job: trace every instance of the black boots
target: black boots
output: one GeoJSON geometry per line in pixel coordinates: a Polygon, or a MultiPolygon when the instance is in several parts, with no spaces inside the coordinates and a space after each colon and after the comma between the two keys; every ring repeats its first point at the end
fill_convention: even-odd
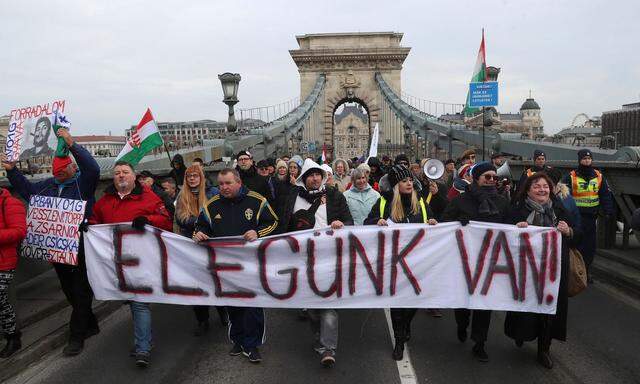
{"type": "Polygon", "coordinates": [[[489,361],[489,357],[484,347],[484,342],[476,342],[472,349],[473,354],[476,359],[481,362],[487,362],[489,361]]]}
{"type": "Polygon", "coordinates": [[[544,337],[538,337],[538,341],[537,360],[539,364],[548,369],[551,369],[553,366],[553,362],[551,358],[549,350],[550,350],[550,340],[546,341],[544,337]]]}
{"type": "Polygon", "coordinates": [[[395,344],[392,356],[394,360],[398,361],[403,359],[404,346],[404,342],[400,339],[396,338],[395,340],[395,344]]]}
{"type": "Polygon", "coordinates": [[[0,353],[0,358],[7,358],[12,355],[22,347],[21,342],[21,334],[18,330],[14,333],[5,335],[7,342],[5,346],[0,353]]]}

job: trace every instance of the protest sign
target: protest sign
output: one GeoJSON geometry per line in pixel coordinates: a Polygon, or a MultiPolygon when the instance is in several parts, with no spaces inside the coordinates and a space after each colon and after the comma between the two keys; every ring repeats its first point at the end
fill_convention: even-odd
{"type": "Polygon", "coordinates": [[[59,116],[65,113],[66,101],[60,100],[33,106],[15,109],[10,112],[10,120],[7,132],[7,137],[5,151],[8,161],[13,161],[22,160],[37,156],[53,156],[57,145],[57,139],[52,127],[57,123],[56,118],[56,112],[59,116]]]}
{"type": "Polygon", "coordinates": [[[555,229],[538,227],[520,228],[509,225],[473,223],[463,227],[458,222],[428,226],[421,224],[401,224],[391,227],[365,226],[346,227],[335,231],[329,229],[301,231],[247,242],[240,238],[221,238],[198,244],[187,238],[147,226],[145,231],[134,230],[129,224],[91,226],[84,238],[88,276],[96,298],[100,300],[128,300],[174,304],[298,308],[381,308],[394,307],[491,309],[555,314],[560,276],[561,238],[555,229]]]}
{"type": "Polygon", "coordinates": [[[27,235],[21,245],[21,255],[26,258],[39,259],[59,263],[77,265],[77,255],[80,244],[78,227],[82,223],[86,205],[86,201],[36,195],[30,196],[27,218],[27,235]]]}

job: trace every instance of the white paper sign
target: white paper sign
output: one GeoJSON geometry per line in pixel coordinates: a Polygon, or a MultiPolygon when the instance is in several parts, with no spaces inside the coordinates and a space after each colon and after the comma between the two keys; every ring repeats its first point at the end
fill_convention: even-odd
{"type": "Polygon", "coordinates": [[[37,195],[31,195],[29,202],[27,217],[27,235],[22,243],[20,252],[23,257],[37,259],[66,264],[77,265],[77,255],[80,244],[78,227],[82,223],[86,206],[86,201],[37,195]]]}
{"type": "Polygon", "coordinates": [[[458,222],[429,226],[422,224],[399,224],[393,227],[355,226],[333,231],[329,229],[303,231],[246,242],[240,238],[214,239],[205,244],[196,244],[190,239],[148,226],[145,232],[138,231],[125,224],[91,226],[84,239],[88,274],[96,298],[102,300],[129,300],[176,304],[300,308],[377,308],[400,307],[433,308],[463,308],[555,313],[560,276],[561,237],[555,229],[538,227],[518,228],[512,225],[473,223],[463,227],[458,222]]]}
{"type": "MultiPolygon", "coordinates": [[[[5,151],[8,161],[13,161],[22,160],[37,156],[53,156],[55,152],[57,143],[57,138],[53,130],[56,121],[55,112],[59,114],[66,114],[65,109],[66,102],[63,100],[32,106],[15,109],[10,112],[10,120],[7,132],[7,137],[5,151]]],[[[58,124],[64,126],[66,124],[58,124]]]]}

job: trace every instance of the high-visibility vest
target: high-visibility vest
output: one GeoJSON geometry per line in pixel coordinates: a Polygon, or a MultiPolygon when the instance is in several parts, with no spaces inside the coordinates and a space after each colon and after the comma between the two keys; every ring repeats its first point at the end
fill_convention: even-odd
{"type": "Polygon", "coordinates": [[[529,167],[526,171],[527,177],[530,177],[536,173],[535,171],[534,171],[530,168],[529,167]]]}
{"type": "Polygon", "coordinates": [[[570,174],[572,186],[572,195],[578,207],[597,207],[599,204],[599,189],[601,188],[602,180],[602,174],[597,170],[595,170],[596,176],[588,181],[576,174],[574,169],[570,174]]]}
{"type": "MultiPolygon", "coordinates": [[[[421,198],[419,198],[419,201],[422,213],[423,221],[424,223],[428,223],[428,220],[426,206],[424,200],[421,198]]],[[[381,199],[380,204],[380,218],[384,218],[384,213],[387,201],[384,197],[381,196],[380,199],[381,199]]],[[[431,195],[431,193],[428,198],[428,200],[431,195]]]]}

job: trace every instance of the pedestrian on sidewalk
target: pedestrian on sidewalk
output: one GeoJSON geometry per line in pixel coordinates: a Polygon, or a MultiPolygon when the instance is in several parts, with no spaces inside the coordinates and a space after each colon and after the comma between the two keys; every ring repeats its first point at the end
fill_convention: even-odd
{"type": "MultiPolygon", "coordinates": [[[[94,196],[100,173],[100,168],[95,160],[88,151],[76,142],[65,128],[59,128],[56,134],[65,141],[76,163],[73,162],[71,156],[59,157],[54,157],[52,164],[52,177],[39,182],[31,183],[15,166],[15,162],[6,162],[3,156],[2,165],[7,172],[7,178],[16,191],[24,200],[29,201],[32,195],[38,195],[76,200],[83,200],[87,202],[84,216],[85,220],[91,216],[93,207],[95,201],[94,196]]],[[[92,310],[93,294],[88,281],[85,263],[83,237],[81,232],[77,257],[77,265],[52,263],[65,296],[72,307],[72,311],[69,322],[69,338],[68,343],[63,350],[63,354],[67,356],[77,355],[82,352],[85,339],[99,333],[98,322],[92,310]]]]}
{"type": "MultiPolygon", "coordinates": [[[[193,237],[194,241],[205,241],[211,238],[230,236],[242,236],[247,241],[254,241],[260,237],[264,237],[273,233],[278,225],[278,218],[265,197],[248,189],[243,184],[239,173],[236,169],[226,168],[219,172],[218,179],[220,193],[209,200],[202,210],[197,220],[193,237]]],[[[227,307],[230,325],[229,334],[233,347],[229,353],[233,356],[244,355],[253,363],[259,363],[262,359],[258,349],[264,341],[264,313],[262,308],[242,307],[227,307]]]]}
{"type": "Polygon", "coordinates": [[[557,228],[562,235],[562,242],[560,280],[555,315],[520,312],[507,312],[504,328],[506,335],[513,339],[518,347],[522,346],[524,341],[538,340],[537,360],[542,366],[551,369],[553,364],[550,354],[550,347],[552,339],[566,341],[568,304],[568,294],[569,248],[574,247],[580,242],[580,228],[574,226],[571,216],[560,200],[553,194],[554,186],[552,180],[543,172],[538,172],[527,178],[522,186],[509,218],[509,222],[525,229],[529,225],[557,228]]]}
{"type": "MultiPolygon", "coordinates": [[[[467,188],[465,193],[460,194],[452,200],[445,210],[442,221],[460,221],[462,225],[466,225],[471,220],[484,222],[501,223],[508,223],[510,208],[509,201],[503,196],[498,193],[496,186],[498,179],[495,166],[488,162],[480,162],[473,167],[471,173],[473,181],[467,188]]],[[[473,310],[462,308],[454,310],[457,326],[457,336],[460,342],[465,342],[467,338],[467,329],[472,315],[473,317],[471,323],[471,339],[476,341],[472,351],[475,358],[481,362],[489,362],[489,357],[485,348],[491,317],[491,310],[473,310]]]]}
{"type": "MultiPolygon", "coordinates": [[[[372,208],[364,224],[369,225],[387,226],[391,223],[422,223],[433,225],[437,223],[426,199],[414,189],[414,176],[405,165],[395,165],[388,171],[388,180],[391,191],[384,192],[372,208]]],[[[411,322],[417,311],[417,308],[391,308],[390,313],[395,342],[392,356],[394,360],[402,360],[404,351],[404,345],[410,338],[411,332],[410,328],[411,322]]]]}
{"type": "MultiPolygon", "coordinates": [[[[180,234],[191,239],[194,233],[196,222],[199,214],[201,210],[212,197],[219,194],[219,190],[214,187],[206,188],[205,176],[200,165],[192,165],[186,169],[184,183],[177,199],[175,220],[180,229],[180,234]]],[[[201,336],[209,331],[209,306],[197,305],[192,306],[197,321],[197,325],[194,331],[194,336],[201,336]]],[[[226,310],[224,306],[216,306],[221,322],[226,327],[228,322],[226,310]]]]}
{"type": "Polygon", "coordinates": [[[17,265],[17,250],[20,243],[26,235],[26,211],[24,205],[10,194],[8,190],[0,188],[0,329],[3,333],[7,342],[4,348],[0,352],[0,358],[5,358],[9,357],[21,348],[21,334],[16,325],[16,314],[9,300],[9,288],[14,276],[17,265]]]}
{"type": "MultiPolygon", "coordinates": [[[[104,194],[95,204],[89,224],[109,224],[127,222],[131,222],[132,227],[140,231],[144,231],[147,224],[168,231],[172,231],[172,221],[163,201],[147,186],[139,183],[136,179],[136,175],[132,165],[124,161],[115,162],[113,184],[106,189],[104,194]]],[[[133,354],[136,360],[136,365],[140,367],[149,366],[152,344],[151,309],[149,303],[130,301],[130,307],[133,319],[135,344],[133,354]]]]}

